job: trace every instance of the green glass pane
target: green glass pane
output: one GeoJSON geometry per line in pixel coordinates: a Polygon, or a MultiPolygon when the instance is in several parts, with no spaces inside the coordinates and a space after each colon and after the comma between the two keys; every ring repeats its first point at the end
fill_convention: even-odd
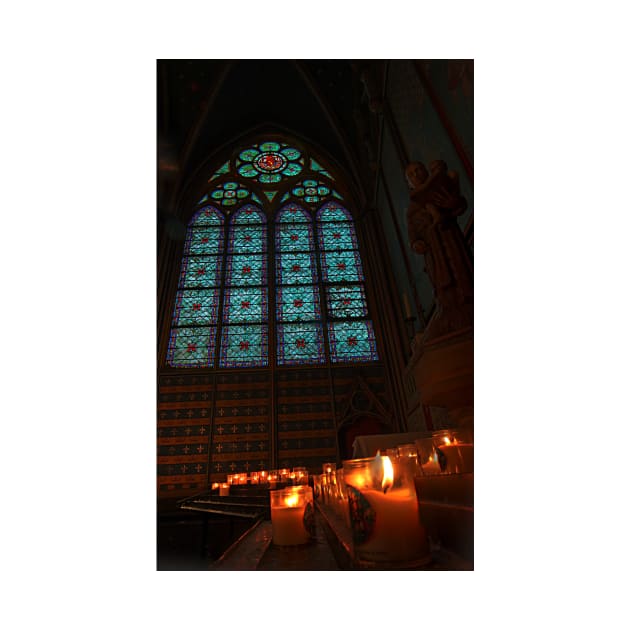
{"type": "Polygon", "coordinates": [[[204,328],[176,328],[172,329],[167,356],[167,363],[173,367],[191,367],[212,366],[214,361],[214,348],[216,333],[216,327],[208,327],[204,328]]]}
{"type": "Polygon", "coordinates": [[[292,190],[292,193],[296,196],[300,197],[304,196],[304,188],[300,187],[297,187],[292,190]]]}
{"type": "Polygon", "coordinates": [[[290,196],[288,192],[284,194],[280,201],[282,203],[288,199],[289,199],[290,196]]]}
{"type": "Polygon", "coordinates": [[[229,243],[230,241],[229,251],[236,253],[262,252],[266,251],[266,227],[260,224],[237,224],[231,229],[229,243]]]}
{"type": "Polygon", "coordinates": [[[323,340],[322,327],[321,323],[297,323],[293,324],[281,324],[277,325],[278,349],[278,365],[307,364],[317,364],[325,362],[323,340]]]}
{"type": "Polygon", "coordinates": [[[193,256],[184,258],[181,269],[179,286],[182,288],[197,288],[218,286],[220,281],[221,257],[214,256],[194,257],[193,256]]]}
{"type": "Polygon", "coordinates": [[[228,257],[226,284],[238,286],[254,286],[266,284],[266,254],[257,254],[235,255],[228,257]]]}
{"type": "Polygon", "coordinates": [[[250,204],[248,204],[241,207],[238,212],[234,216],[232,222],[239,224],[245,224],[262,223],[264,219],[264,215],[260,209],[250,204]]]}
{"type": "Polygon", "coordinates": [[[351,219],[344,209],[331,202],[330,201],[318,214],[318,219],[323,222],[330,221],[350,221],[351,219]]]}
{"type": "Polygon", "coordinates": [[[204,202],[208,200],[208,196],[206,193],[197,203],[199,204],[204,202]]]}
{"type": "Polygon", "coordinates": [[[306,202],[311,203],[316,203],[321,199],[317,196],[306,196],[305,199],[306,202]]]}
{"type": "Polygon", "coordinates": [[[343,198],[337,191],[333,190],[332,193],[333,196],[341,200],[343,200],[343,198]]]}
{"type": "Polygon", "coordinates": [[[173,326],[177,327],[187,326],[217,324],[217,316],[219,292],[218,287],[199,290],[179,290],[176,297],[176,302],[173,319],[173,326]]]}
{"type": "Polygon", "coordinates": [[[266,325],[232,325],[224,326],[221,341],[221,350],[220,367],[247,367],[266,366],[268,361],[268,342],[266,325]]]}
{"type": "Polygon", "coordinates": [[[362,321],[340,322],[329,322],[328,326],[331,357],[331,362],[349,362],[378,360],[374,331],[370,320],[362,321]]]}
{"type": "Polygon", "coordinates": [[[228,182],[223,184],[223,188],[226,190],[234,190],[238,188],[238,184],[235,182],[228,182]]]}
{"type": "Polygon", "coordinates": [[[185,255],[209,255],[220,254],[219,249],[223,239],[223,229],[211,227],[201,227],[197,228],[191,229],[187,233],[185,249],[184,248],[185,255]]]}
{"type": "Polygon", "coordinates": [[[287,148],[281,150],[281,153],[289,160],[295,160],[299,158],[301,154],[299,150],[296,149],[291,147],[287,147],[287,148]]]}
{"type": "Polygon", "coordinates": [[[318,183],[317,181],[313,180],[306,180],[302,182],[302,185],[305,187],[317,187],[318,183]]]}
{"type": "Polygon", "coordinates": [[[249,194],[247,190],[243,189],[239,189],[236,194],[237,196],[237,198],[242,199],[246,198],[248,195],[249,194]]]}
{"type": "Polygon", "coordinates": [[[259,148],[261,152],[272,152],[279,151],[281,147],[278,143],[274,142],[267,142],[260,145],[259,144],[259,148]]]}
{"type": "Polygon", "coordinates": [[[213,225],[218,226],[223,224],[223,216],[217,211],[209,207],[208,208],[204,208],[197,212],[190,225],[199,226],[206,226],[213,225]]]}
{"type": "Polygon", "coordinates": [[[250,164],[245,164],[241,166],[240,166],[238,170],[239,173],[243,176],[248,178],[255,177],[258,173],[254,167],[250,164]]]}
{"type": "Polygon", "coordinates": [[[309,251],[313,249],[313,240],[312,229],[309,224],[301,223],[296,223],[291,224],[285,223],[280,223],[276,225],[276,246],[278,252],[303,251],[309,251]]]}
{"type": "Polygon", "coordinates": [[[224,191],[219,189],[220,190],[216,190],[211,193],[211,197],[215,199],[222,199],[224,195],[224,191]]]}
{"type": "Polygon", "coordinates": [[[259,178],[259,181],[263,183],[276,183],[281,181],[282,177],[280,174],[275,173],[273,174],[261,174],[259,178]]]}
{"type": "Polygon", "coordinates": [[[343,222],[322,222],[318,223],[318,231],[320,248],[323,250],[335,250],[358,249],[354,228],[352,222],[347,221],[343,222]]]}
{"type": "Polygon", "coordinates": [[[245,162],[251,162],[256,158],[259,153],[260,152],[256,149],[247,149],[239,154],[240,159],[244,161],[245,162]]]}
{"type": "Polygon", "coordinates": [[[264,191],[264,193],[270,202],[273,201],[274,198],[277,193],[277,191],[264,191]]]}
{"type": "Polygon", "coordinates": [[[329,194],[330,193],[330,189],[324,186],[321,186],[321,185],[317,187],[317,193],[321,196],[325,196],[329,194]]]}
{"type": "Polygon", "coordinates": [[[317,275],[312,253],[301,253],[287,252],[278,254],[276,260],[276,276],[278,284],[312,284],[317,282],[317,275]]]}
{"type": "Polygon", "coordinates": [[[303,223],[308,222],[310,224],[311,218],[307,211],[294,203],[290,203],[283,207],[278,213],[276,217],[276,222],[291,223],[303,223]]]}
{"type": "Polygon", "coordinates": [[[278,321],[288,322],[305,321],[317,321],[321,320],[320,306],[319,301],[319,292],[316,285],[295,285],[293,286],[278,286],[277,291],[276,305],[278,321]]]}
{"type": "Polygon", "coordinates": [[[330,319],[362,318],[367,316],[367,308],[364,291],[362,285],[349,285],[347,286],[330,286],[326,288],[328,313],[330,319]]]}
{"type": "Polygon", "coordinates": [[[223,200],[222,205],[227,206],[231,206],[236,204],[236,200],[232,198],[230,199],[225,199],[223,200]]]}
{"type": "Polygon", "coordinates": [[[321,171],[323,167],[315,160],[313,159],[311,159],[311,169],[314,171],[321,171]]]}
{"type": "Polygon", "coordinates": [[[299,174],[302,170],[302,166],[296,163],[291,163],[283,170],[283,174],[287,177],[290,177],[299,174]]]}
{"type": "Polygon", "coordinates": [[[352,251],[344,251],[340,252],[323,252],[322,257],[322,274],[324,281],[332,283],[349,282],[356,282],[364,280],[363,276],[358,252],[352,251]]]}
{"type": "Polygon", "coordinates": [[[267,287],[236,287],[234,288],[229,288],[225,291],[225,295],[223,309],[223,323],[241,323],[254,322],[259,323],[267,321],[267,287]]]}

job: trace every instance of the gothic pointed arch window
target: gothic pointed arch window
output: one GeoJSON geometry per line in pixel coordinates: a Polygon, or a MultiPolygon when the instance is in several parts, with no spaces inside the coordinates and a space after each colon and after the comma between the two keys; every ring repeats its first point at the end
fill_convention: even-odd
{"type": "Polygon", "coordinates": [[[188,224],[172,320],[166,360],[170,367],[254,368],[370,362],[379,360],[374,330],[368,309],[363,268],[352,214],[332,174],[305,150],[283,141],[267,140],[241,148],[211,174],[188,224]]]}

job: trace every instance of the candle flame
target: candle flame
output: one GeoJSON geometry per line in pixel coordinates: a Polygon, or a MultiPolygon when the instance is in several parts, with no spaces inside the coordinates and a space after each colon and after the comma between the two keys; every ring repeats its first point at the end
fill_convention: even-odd
{"type": "Polygon", "coordinates": [[[447,445],[449,445],[451,442],[449,437],[444,437],[444,443],[447,445]]]}
{"type": "Polygon", "coordinates": [[[289,496],[285,497],[285,505],[288,507],[296,507],[298,503],[298,495],[294,493],[289,496]]]}
{"type": "Polygon", "coordinates": [[[391,488],[393,484],[394,476],[393,467],[390,458],[387,456],[382,457],[383,469],[383,476],[382,485],[383,493],[385,493],[391,488]]]}

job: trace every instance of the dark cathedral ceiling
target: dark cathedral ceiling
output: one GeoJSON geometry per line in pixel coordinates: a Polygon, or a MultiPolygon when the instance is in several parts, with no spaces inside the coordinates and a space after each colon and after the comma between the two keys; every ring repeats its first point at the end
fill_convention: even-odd
{"type": "Polygon", "coordinates": [[[170,214],[178,196],[200,168],[213,168],[207,162],[208,156],[253,130],[269,130],[284,131],[303,139],[322,151],[324,159],[330,157],[348,180],[360,191],[369,179],[366,175],[365,152],[357,149],[356,112],[359,107],[367,111],[362,83],[349,60],[158,60],[158,147],[159,169],[158,203],[162,210],[170,214]]]}

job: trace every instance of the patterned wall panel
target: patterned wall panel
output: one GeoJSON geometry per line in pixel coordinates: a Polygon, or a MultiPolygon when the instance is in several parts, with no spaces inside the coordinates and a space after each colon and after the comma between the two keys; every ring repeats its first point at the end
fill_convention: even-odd
{"type": "Polygon", "coordinates": [[[217,377],[216,397],[214,407],[214,421],[212,430],[211,453],[211,481],[224,481],[227,474],[269,469],[271,461],[270,427],[271,409],[271,377],[269,372],[257,372],[224,374],[217,377]]]}
{"type": "Polygon", "coordinates": [[[208,452],[213,384],[212,376],[178,376],[161,376],[158,385],[157,454],[157,472],[158,496],[205,488],[208,470],[208,452]]]}
{"type": "Polygon", "coordinates": [[[278,467],[292,468],[296,466],[306,466],[312,473],[321,472],[322,463],[336,460],[337,449],[334,417],[331,402],[329,377],[327,368],[303,370],[278,370],[277,375],[277,384],[278,404],[277,415],[278,467]]]}

